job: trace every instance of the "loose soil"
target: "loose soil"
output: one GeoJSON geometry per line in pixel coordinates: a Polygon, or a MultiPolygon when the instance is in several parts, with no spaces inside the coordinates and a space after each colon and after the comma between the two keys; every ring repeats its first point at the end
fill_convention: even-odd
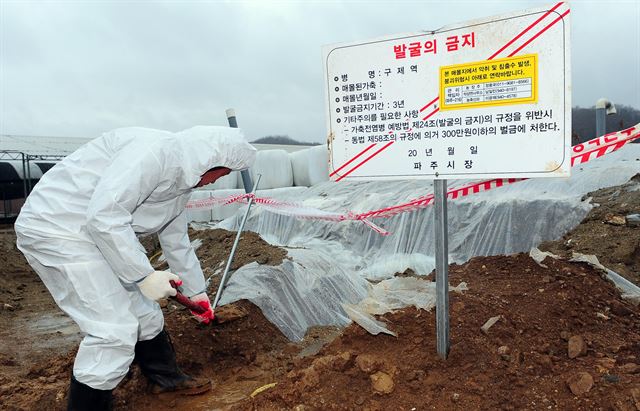
{"type": "MultiPolygon", "coordinates": [[[[617,290],[595,269],[588,265],[547,258],[541,267],[524,253],[511,256],[481,257],[450,267],[450,283],[468,282],[469,291],[451,294],[451,351],[445,362],[436,355],[435,313],[409,308],[379,317],[399,336],[369,335],[356,324],[341,330],[322,328],[312,329],[301,344],[290,343],[265,319],[258,308],[244,300],[218,310],[220,322],[213,326],[198,325],[185,310],[171,302],[164,305],[166,324],[177,350],[179,363],[186,372],[211,378],[215,383],[212,392],[197,397],[156,396],[146,393],[146,384],[136,365],[115,391],[116,410],[272,410],[291,409],[300,410],[525,409],[640,410],[640,309],[621,299],[617,290]],[[498,321],[485,332],[480,328],[494,316],[498,321]],[[250,394],[262,387],[263,391],[250,398],[250,394]]],[[[77,329],[57,308],[44,287],[15,248],[15,234],[7,227],[0,230],[4,272],[0,290],[0,406],[4,410],[62,410],[65,406],[67,386],[79,337],[77,329]]],[[[593,214],[605,210],[613,216],[638,212],[638,192],[621,186],[607,195],[603,190],[591,194],[600,207],[593,209],[583,224],[549,250],[557,252],[572,237],[568,250],[596,254],[605,265],[629,277],[638,272],[637,260],[625,258],[634,252],[615,253],[623,243],[637,244],[639,228],[603,223],[608,217],[593,214]],[[618,230],[604,234],[590,252],[586,244],[601,228],[618,230]]],[[[236,234],[221,230],[191,231],[191,239],[202,238],[203,244],[197,251],[207,275],[221,272],[236,234]]],[[[279,264],[287,251],[267,245],[255,233],[244,233],[233,269],[253,261],[265,264],[279,264]]],[[[155,265],[162,269],[152,240],[144,241],[155,265]]]]}
{"type": "Polygon", "coordinates": [[[449,267],[452,285],[466,280],[470,289],[463,294],[451,293],[451,348],[449,357],[445,362],[436,355],[435,313],[408,308],[381,317],[399,337],[384,335],[373,336],[354,324],[315,356],[295,361],[293,369],[272,389],[235,407],[239,410],[274,410],[278,409],[317,410],[331,409],[338,410],[414,410],[536,409],[585,410],[604,409],[635,410],[640,392],[640,322],[637,308],[620,299],[619,294],[597,271],[585,264],[546,259],[542,268],[525,254],[511,256],[476,258],[463,265],[449,267]],[[485,333],[480,329],[490,318],[499,316],[498,321],[485,333]],[[569,358],[569,346],[580,340],[577,357],[569,358]],[[575,395],[569,385],[575,378],[584,378],[574,385],[575,395]]]}
{"type": "Polygon", "coordinates": [[[541,244],[539,248],[564,257],[571,257],[572,253],[592,254],[597,256],[600,262],[606,267],[616,272],[636,284],[640,286],[640,226],[633,226],[626,221],[625,217],[631,214],[640,214],[640,174],[636,174],[625,184],[592,192],[587,195],[596,206],[590,211],[581,224],[558,240],[541,244]]]}

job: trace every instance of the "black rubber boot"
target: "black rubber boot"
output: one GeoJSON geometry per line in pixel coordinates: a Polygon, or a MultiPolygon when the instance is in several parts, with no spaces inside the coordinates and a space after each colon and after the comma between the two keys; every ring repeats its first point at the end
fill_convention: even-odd
{"type": "Polygon", "coordinates": [[[210,380],[201,378],[193,378],[183,373],[177,365],[175,351],[173,345],[167,332],[163,330],[157,336],[150,340],[137,342],[135,349],[135,358],[143,373],[149,381],[151,385],[151,392],[155,393],[170,392],[178,392],[185,395],[194,395],[203,393],[211,389],[211,384],[210,380]]]}
{"type": "Polygon", "coordinates": [[[92,388],[78,381],[72,375],[69,389],[67,411],[110,411],[113,409],[112,390],[101,390],[92,388]]]}

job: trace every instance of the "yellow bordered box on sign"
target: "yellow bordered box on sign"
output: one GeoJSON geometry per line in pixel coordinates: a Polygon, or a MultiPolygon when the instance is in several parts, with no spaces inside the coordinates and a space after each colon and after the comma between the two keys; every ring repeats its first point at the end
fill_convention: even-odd
{"type": "Polygon", "coordinates": [[[504,105],[530,103],[536,103],[538,99],[537,84],[537,53],[522,56],[454,65],[441,67],[439,83],[440,87],[440,110],[447,110],[504,105]]]}

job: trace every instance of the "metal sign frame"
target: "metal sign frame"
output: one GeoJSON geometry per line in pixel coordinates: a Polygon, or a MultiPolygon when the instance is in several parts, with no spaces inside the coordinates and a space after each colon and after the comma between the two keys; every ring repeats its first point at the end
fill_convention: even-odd
{"type": "Polygon", "coordinates": [[[334,45],[324,47],[324,62],[328,139],[330,154],[330,174],[333,181],[397,179],[540,177],[567,177],[570,173],[571,96],[568,5],[562,2],[553,6],[511,13],[444,27],[436,31],[391,35],[367,41],[334,45]],[[470,87],[467,103],[454,105],[446,102],[445,89],[470,87]],[[454,46],[448,39],[462,40],[454,46]],[[469,44],[463,48],[465,38],[469,44]],[[471,101],[476,98],[488,101],[471,101]]]}

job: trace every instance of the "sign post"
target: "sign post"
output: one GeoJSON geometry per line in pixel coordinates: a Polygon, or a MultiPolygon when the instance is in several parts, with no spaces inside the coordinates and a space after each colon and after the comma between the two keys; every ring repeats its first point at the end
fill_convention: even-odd
{"type": "Polygon", "coordinates": [[[448,355],[450,346],[449,333],[449,313],[448,248],[447,202],[446,196],[447,188],[447,181],[438,179],[434,181],[435,205],[435,246],[436,253],[435,257],[436,263],[436,323],[437,345],[437,353],[442,359],[446,359],[448,355]]]}
{"type": "Polygon", "coordinates": [[[326,46],[323,50],[326,99],[330,178],[335,182],[348,181],[414,179],[435,179],[438,353],[445,359],[449,350],[447,217],[446,208],[446,179],[569,177],[571,164],[571,102],[569,5],[563,1],[554,5],[446,26],[438,30],[391,35],[371,40],[326,46]]]}

